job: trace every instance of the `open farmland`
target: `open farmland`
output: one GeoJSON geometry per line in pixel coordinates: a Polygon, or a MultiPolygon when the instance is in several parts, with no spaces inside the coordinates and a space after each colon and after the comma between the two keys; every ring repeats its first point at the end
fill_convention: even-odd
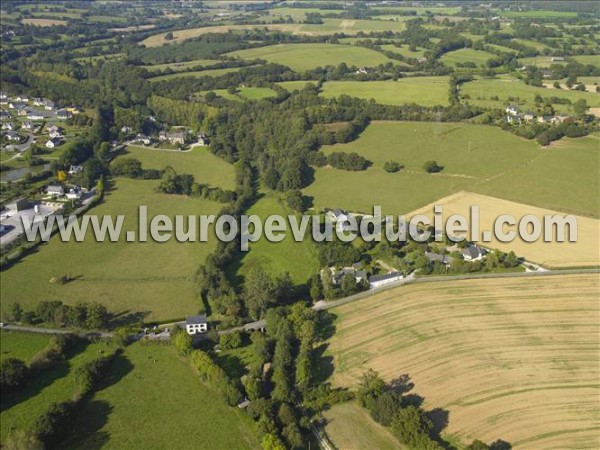
{"type": "MultiPolygon", "coordinates": [[[[513,242],[505,243],[499,241],[492,236],[491,242],[481,242],[485,246],[507,252],[512,251],[529,261],[553,268],[600,266],[600,220],[577,216],[577,242],[544,242],[542,237],[536,242],[528,243],[517,238],[513,242]]],[[[448,197],[437,200],[431,204],[410,213],[409,217],[419,214],[425,214],[433,220],[433,209],[435,205],[443,205],[443,216],[447,218],[455,214],[468,218],[470,214],[470,208],[473,204],[479,207],[479,215],[480,232],[490,231],[494,229],[494,219],[503,214],[510,214],[517,220],[526,215],[536,216],[542,224],[545,215],[565,214],[558,212],[468,192],[459,192],[448,197]]],[[[569,235],[566,230],[567,240],[569,235]]],[[[517,230],[516,226],[511,229],[517,230]]]]}
{"type": "Polygon", "coordinates": [[[399,449],[402,447],[396,438],[384,427],[373,420],[366,409],[362,408],[355,402],[350,402],[334,405],[322,413],[326,421],[325,431],[328,437],[338,449],[376,449],[380,450],[399,449]]]}
{"type": "Polygon", "coordinates": [[[21,22],[25,25],[30,25],[42,27],[47,27],[59,25],[65,25],[68,23],[64,20],[55,19],[39,18],[24,18],[21,22]]]}
{"type": "Polygon", "coordinates": [[[175,31],[173,40],[164,40],[165,33],[160,33],[149,37],[140,42],[140,44],[150,48],[167,44],[172,44],[206,34],[211,33],[225,33],[231,31],[240,31],[252,29],[266,29],[270,31],[275,31],[288,32],[293,34],[313,36],[320,35],[327,35],[337,33],[344,33],[350,35],[355,35],[360,32],[383,31],[393,31],[398,32],[404,30],[405,26],[404,22],[388,21],[362,20],[336,19],[324,19],[322,24],[266,24],[244,25],[220,25],[208,27],[193,28],[175,31]]]}
{"type": "Polygon", "coordinates": [[[410,77],[402,78],[397,81],[390,80],[382,81],[331,81],[324,83],[321,94],[325,97],[338,97],[342,95],[347,95],[365,99],[373,99],[379,103],[390,105],[397,105],[415,103],[425,106],[448,105],[448,77],[441,76],[439,77],[410,77]]]}
{"type": "Polygon", "coordinates": [[[470,62],[475,64],[479,67],[485,66],[486,61],[487,61],[495,55],[484,51],[480,51],[467,48],[445,53],[440,59],[443,63],[451,66],[455,66],[470,62]]]}
{"type": "Polygon", "coordinates": [[[23,333],[4,330],[0,332],[0,351],[1,349],[0,359],[11,358],[15,358],[20,359],[26,363],[37,353],[43,349],[47,345],[51,338],[51,336],[49,335],[33,333],[23,333]]]}
{"type": "MultiPolygon", "coordinates": [[[[126,243],[124,231],[119,242],[95,242],[89,229],[84,242],[62,242],[57,235],[33,253],[22,258],[18,264],[3,272],[1,290],[3,308],[14,301],[20,302],[24,309],[34,309],[39,301],[59,299],[70,305],[87,299],[101,301],[110,311],[120,314],[139,313],[148,320],[180,318],[198,311],[202,306],[197,297],[194,281],[194,273],[207,254],[215,249],[216,241],[179,243],[174,239],[164,243],[155,242],[150,238],[145,242],[126,243]],[[66,284],[50,283],[51,278],[58,277],[66,273],[74,280],[66,284]]],[[[103,203],[91,210],[90,214],[115,216],[121,214],[125,216],[123,230],[137,230],[138,205],[147,205],[149,218],[159,213],[169,216],[195,214],[217,214],[223,206],[215,202],[154,192],[159,180],[144,181],[118,178],[113,189],[107,192],[103,203]]]]}
{"type": "Polygon", "coordinates": [[[451,281],[402,287],[333,309],[336,316],[336,335],[331,339],[328,351],[334,358],[334,381],[337,385],[354,386],[362,373],[371,367],[389,381],[407,373],[415,384],[415,392],[424,397],[426,408],[443,408],[449,412],[449,425],[445,433],[466,443],[476,438],[489,442],[500,438],[511,443],[515,449],[538,448],[596,448],[600,447],[598,417],[600,330],[598,321],[600,285],[597,274],[501,279],[451,281]]]}
{"type": "MultiPolygon", "coordinates": [[[[484,79],[482,78],[462,84],[460,90],[461,97],[466,101],[465,97],[468,96],[468,102],[474,105],[485,107],[498,108],[503,108],[509,103],[516,104],[524,108],[535,109],[535,104],[534,99],[536,94],[545,98],[550,97],[557,97],[567,99],[573,103],[580,99],[585,99],[589,107],[600,107],[600,95],[590,92],[583,92],[571,90],[552,90],[541,87],[531,86],[526,84],[522,81],[509,77],[501,77],[503,78],[484,79]],[[514,100],[509,100],[510,96],[514,100]]],[[[554,108],[559,112],[572,113],[572,107],[567,104],[553,104],[554,108]]]]}
{"type": "Polygon", "coordinates": [[[343,62],[350,66],[371,67],[393,61],[380,53],[369,49],[347,45],[314,43],[316,44],[281,44],[244,50],[228,53],[227,56],[253,60],[258,58],[267,60],[269,62],[288,66],[293,70],[299,72],[312,69],[321,66],[331,65],[336,66],[343,62]]]}
{"type": "MultiPolygon", "coordinates": [[[[305,283],[318,269],[318,263],[316,249],[311,239],[306,239],[300,242],[295,241],[290,231],[281,242],[271,242],[263,236],[259,241],[249,244],[249,251],[239,255],[232,267],[231,277],[244,276],[252,267],[260,267],[272,275],[282,275],[288,271],[293,282],[298,284],[305,283]]],[[[257,215],[264,221],[269,215],[277,215],[286,216],[294,213],[286,207],[282,201],[272,194],[265,194],[248,210],[247,215],[257,215]]]]}
{"type": "MultiPolygon", "coordinates": [[[[21,391],[10,396],[3,394],[2,399],[2,410],[0,414],[0,441],[4,442],[12,430],[25,430],[31,427],[38,416],[46,412],[52,403],[71,400],[80,390],[80,386],[75,375],[79,367],[92,360],[98,358],[99,351],[108,351],[106,342],[97,342],[99,343],[80,344],[69,359],[58,364],[49,370],[43,372],[37,376],[21,391]]],[[[27,342],[31,340],[28,334],[18,333],[18,338],[27,342]]]]}
{"type": "Polygon", "coordinates": [[[214,187],[220,187],[224,189],[233,189],[235,186],[235,178],[234,167],[222,159],[214,155],[205,147],[195,147],[188,151],[169,150],[135,147],[137,146],[127,146],[127,152],[123,157],[132,157],[140,161],[144,169],[153,169],[162,170],[167,166],[171,166],[179,173],[191,174],[195,177],[195,181],[201,184],[207,184],[214,187]]]}
{"type": "Polygon", "coordinates": [[[137,343],[127,347],[122,355],[117,357],[110,368],[109,376],[102,387],[85,405],[68,440],[62,448],[78,449],[85,448],[127,449],[150,448],[156,449],[200,447],[205,448],[225,448],[248,449],[260,447],[254,435],[250,419],[239,409],[226,406],[217,393],[201,384],[196,374],[186,361],[180,358],[173,347],[156,344],[137,343]],[[197,441],[201,429],[201,443],[197,441]],[[144,430],[133,434],[132,430],[144,430]]]}

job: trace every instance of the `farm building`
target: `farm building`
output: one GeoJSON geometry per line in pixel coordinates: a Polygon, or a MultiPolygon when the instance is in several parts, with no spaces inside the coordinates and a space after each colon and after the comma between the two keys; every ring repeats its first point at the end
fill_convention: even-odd
{"type": "Polygon", "coordinates": [[[193,335],[206,332],[208,329],[208,324],[207,320],[206,315],[196,315],[187,317],[186,322],[186,330],[188,334],[193,335]]]}
{"type": "Polygon", "coordinates": [[[445,265],[450,265],[453,260],[453,258],[443,254],[439,254],[434,252],[425,252],[425,255],[427,259],[431,262],[435,262],[437,261],[445,265]]]}
{"type": "Polygon", "coordinates": [[[377,275],[369,277],[368,281],[371,288],[375,288],[383,286],[403,279],[404,278],[402,274],[398,272],[389,272],[391,273],[381,275],[377,275]]]}
{"type": "Polygon", "coordinates": [[[46,189],[46,193],[49,195],[55,196],[56,197],[63,196],[65,192],[64,193],[64,188],[60,185],[49,185],[46,189]]]}

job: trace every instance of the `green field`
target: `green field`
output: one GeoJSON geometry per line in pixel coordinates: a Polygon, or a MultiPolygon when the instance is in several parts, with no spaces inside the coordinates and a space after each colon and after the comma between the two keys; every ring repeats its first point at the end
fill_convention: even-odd
{"type": "Polygon", "coordinates": [[[123,156],[136,158],[141,162],[144,169],[156,169],[161,170],[170,165],[179,173],[193,174],[196,182],[226,189],[233,189],[235,186],[235,174],[233,166],[220,158],[214,155],[205,147],[195,147],[188,151],[183,152],[175,150],[172,151],[130,146],[127,149],[127,154],[123,156]]]}
{"type": "Polygon", "coordinates": [[[338,97],[342,95],[347,95],[365,99],[373,99],[380,104],[397,105],[415,103],[425,106],[448,105],[448,77],[441,76],[439,77],[412,77],[402,78],[397,81],[369,81],[365,82],[355,81],[333,81],[324,83],[321,94],[325,97],[338,97]]]}
{"type": "Polygon", "coordinates": [[[162,71],[166,69],[170,69],[174,71],[184,71],[191,67],[202,66],[206,66],[218,63],[220,60],[198,59],[196,60],[173,63],[151,65],[141,66],[150,72],[162,71]]]}
{"type": "Polygon", "coordinates": [[[574,56],[571,58],[582,64],[589,64],[593,65],[597,67],[600,67],[600,55],[580,55],[578,56],[574,56]]]}
{"type": "Polygon", "coordinates": [[[566,61],[562,62],[553,62],[552,57],[548,56],[534,56],[536,57],[521,58],[518,60],[519,64],[527,66],[531,65],[543,68],[547,68],[554,64],[563,65],[561,64],[566,64],[566,61]]]}
{"type": "Polygon", "coordinates": [[[240,70],[240,67],[235,67],[231,68],[211,69],[206,70],[185,72],[178,72],[170,74],[153,77],[147,79],[152,82],[156,82],[161,81],[181,78],[190,77],[203,77],[207,76],[214,77],[221,76],[225,74],[235,72],[240,70]]]}
{"type": "Polygon", "coordinates": [[[249,87],[242,87],[238,89],[238,94],[246,99],[253,100],[258,100],[275,97],[277,95],[275,91],[267,87],[253,87],[247,86],[249,87]]]}
{"type": "Polygon", "coordinates": [[[298,81],[292,81],[280,82],[276,84],[290,92],[292,92],[295,90],[302,90],[307,84],[311,83],[316,85],[316,81],[304,80],[302,80],[298,81]]]}
{"type": "Polygon", "coordinates": [[[419,58],[424,56],[425,49],[417,46],[417,51],[413,52],[409,49],[409,46],[405,45],[398,47],[392,44],[386,44],[381,46],[384,50],[393,52],[401,55],[408,58],[419,58]]]}
{"type": "MultiPolygon", "coordinates": [[[[26,309],[34,309],[39,301],[58,299],[70,304],[82,301],[98,301],[106,305],[109,310],[120,315],[138,313],[150,320],[180,318],[197,312],[203,306],[198,299],[194,281],[194,273],[206,255],[214,250],[216,243],[214,239],[204,242],[192,242],[180,243],[174,239],[164,243],[154,242],[149,235],[147,243],[126,243],[124,231],[118,243],[96,243],[88,230],[86,240],[80,243],[75,241],[63,242],[56,236],[33,253],[21,259],[16,265],[2,272],[2,308],[17,300],[26,309]],[[64,285],[50,283],[49,279],[68,273],[74,280],[64,285]]],[[[117,179],[114,188],[107,193],[102,204],[92,210],[89,214],[114,216],[121,214],[125,216],[123,230],[138,230],[138,205],[147,205],[149,218],[158,214],[164,214],[172,218],[176,215],[218,213],[223,205],[210,201],[156,193],[157,179],[148,181],[124,179],[117,179]]]]}
{"type": "Polygon", "coordinates": [[[561,141],[548,148],[541,148],[533,141],[528,141],[494,127],[449,123],[373,122],[356,141],[323,148],[326,154],[333,151],[358,152],[374,164],[365,171],[353,172],[324,167],[316,169],[316,181],[304,190],[307,195],[313,196],[316,208],[344,208],[351,211],[372,212],[373,205],[381,205],[384,212],[392,214],[407,213],[457,191],[466,190],[522,202],[542,207],[576,212],[590,216],[598,216],[599,192],[597,179],[598,155],[592,152],[596,137],[561,141]],[[424,161],[435,160],[446,168],[439,174],[429,175],[422,168],[424,161]],[[383,162],[393,160],[405,165],[405,169],[397,173],[388,173],[383,170],[383,162]],[[575,184],[571,182],[575,173],[584,182],[575,184]],[[570,156],[580,147],[584,149],[578,157],[570,156]],[[568,169],[560,169],[566,162],[569,157],[568,169]],[[563,147],[564,153],[556,153],[563,147]]]}
{"type": "Polygon", "coordinates": [[[325,429],[328,438],[332,441],[336,448],[343,449],[376,449],[383,450],[403,448],[397,439],[384,427],[373,420],[366,409],[361,407],[355,402],[349,402],[334,405],[323,413],[326,422],[325,429]]]}
{"type": "MultiPolygon", "coordinates": [[[[0,415],[0,440],[4,442],[11,430],[25,430],[32,426],[37,417],[45,412],[52,403],[70,400],[80,391],[74,375],[78,367],[91,360],[98,358],[98,350],[106,351],[110,349],[104,341],[87,345],[82,344],[75,355],[66,361],[41,374],[33,380],[15,397],[2,396],[2,411],[0,415]]],[[[23,339],[29,340],[28,335],[23,335],[23,339]]]]}
{"type": "Polygon", "coordinates": [[[531,10],[529,11],[499,11],[499,15],[503,17],[512,18],[568,18],[577,17],[577,12],[571,11],[563,11],[541,10],[531,10]]]}
{"type": "Polygon", "coordinates": [[[63,448],[77,449],[88,448],[120,449],[125,450],[146,448],[157,449],[189,448],[212,449],[246,449],[259,448],[260,444],[255,436],[250,418],[237,408],[228,407],[214,391],[202,385],[188,363],[177,355],[173,347],[163,345],[136,343],[126,348],[124,354],[116,359],[111,368],[111,374],[104,387],[84,406],[80,420],[76,422],[71,436],[63,448]]]}
{"type": "Polygon", "coordinates": [[[0,351],[1,349],[0,359],[11,358],[16,358],[28,363],[31,358],[45,347],[50,340],[51,336],[49,335],[33,333],[23,333],[7,331],[0,331],[0,351]]]}
{"type": "Polygon", "coordinates": [[[440,58],[441,62],[447,65],[454,66],[468,62],[473,62],[479,67],[485,66],[486,61],[495,56],[493,54],[483,51],[474,50],[469,48],[466,48],[446,53],[440,58]]]}
{"type": "MultiPolygon", "coordinates": [[[[243,276],[253,267],[260,267],[274,275],[279,275],[289,271],[293,283],[305,283],[318,269],[318,264],[315,247],[310,239],[296,243],[289,229],[286,238],[280,242],[269,242],[264,235],[259,241],[249,244],[249,251],[243,255],[239,261],[230,267],[235,271],[231,276],[243,276]]],[[[267,193],[250,208],[246,214],[259,216],[264,220],[271,215],[279,215],[286,216],[293,213],[273,194],[267,193]]]]}
{"type": "MultiPolygon", "coordinates": [[[[520,105],[524,109],[535,109],[535,104],[534,100],[536,93],[545,98],[550,97],[556,97],[568,99],[573,103],[579,99],[585,99],[589,107],[600,107],[600,96],[595,93],[570,90],[547,89],[547,88],[528,85],[522,81],[507,76],[490,79],[481,78],[461,85],[460,93],[463,101],[467,101],[465,94],[469,96],[468,102],[474,105],[485,107],[503,109],[509,103],[520,105]],[[492,99],[493,96],[498,96],[498,100],[492,99]],[[508,99],[512,96],[512,100],[508,99]]],[[[572,113],[572,109],[571,105],[565,104],[553,104],[554,108],[559,112],[572,113]]]]}
{"type": "Polygon", "coordinates": [[[244,50],[228,53],[227,56],[245,59],[264,59],[270,62],[288,66],[293,70],[299,72],[329,65],[336,66],[343,62],[350,66],[371,67],[393,61],[380,53],[366,48],[336,44],[281,44],[244,50]]]}

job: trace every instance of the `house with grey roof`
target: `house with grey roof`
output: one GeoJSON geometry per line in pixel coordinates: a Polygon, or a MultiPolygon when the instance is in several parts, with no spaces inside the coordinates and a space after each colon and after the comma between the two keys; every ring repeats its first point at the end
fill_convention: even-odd
{"type": "Polygon", "coordinates": [[[452,263],[453,259],[453,258],[447,255],[428,251],[424,253],[426,257],[430,262],[439,262],[447,266],[448,265],[452,263]]]}
{"type": "Polygon", "coordinates": [[[201,333],[205,333],[208,329],[208,324],[207,320],[206,315],[196,315],[187,317],[186,322],[186,330],[189,335],[193,335],[201,333]]]}
{"type": "Polygon", "coordinates": [[[465,261],[478,261],[482,259],[488,252],[484,249],[475,245],[464,248],[461,253],[465,261]]]}

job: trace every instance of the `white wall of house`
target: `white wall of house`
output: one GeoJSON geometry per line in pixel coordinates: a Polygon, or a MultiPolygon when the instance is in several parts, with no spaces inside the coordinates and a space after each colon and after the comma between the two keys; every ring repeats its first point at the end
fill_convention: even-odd
{"type": "Polygon", "coordinates": [[[370,282],[370,287],[374,289],[383,286],[403,279],[403,275],[399,275],[397,276],[382,280],[373,282],[370,282]]]}
{"type": "Polygon", "coordinates": [[[188,334],[193,335],[199,333],[203,333],[207,331],[208,329],[208,324],[206,323],[202,323],[200,324],[186,324],[186,330],[188,334]]]}

